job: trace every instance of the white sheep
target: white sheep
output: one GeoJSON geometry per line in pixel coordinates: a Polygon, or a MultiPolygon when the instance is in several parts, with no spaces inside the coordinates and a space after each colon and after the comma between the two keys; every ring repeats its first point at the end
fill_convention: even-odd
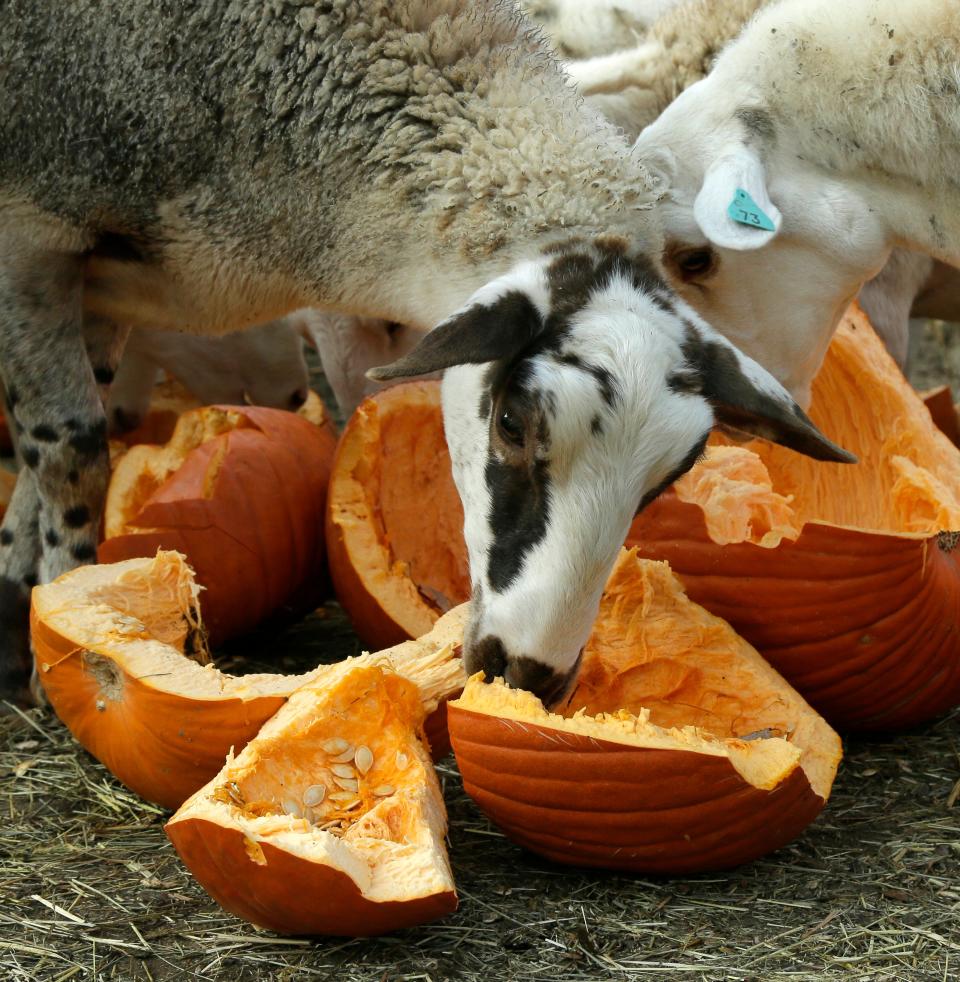
{"type": "Polygon", "coordinates": [[[127,340],[120,363],[109,389],[107,404],[107,418],[112,432],[122,432],[138,426],[148,410],[153,386],[162,372],[176,379],[203,404],[251,404],[295,411],[304,403],[308,394],[309,378],[304,354],[301,326],[292,316],[218,337],[199,336],[142,328],[133,330],[127,340]]]}
{"type": "Polygon", "coordinates": [[[925,253],[954,267],[960,262],[960,194],[954,179],[960,168],[960,6],[937,0],[850,0],[841,6],[830,0],[784,0],[763,11],[721,55],[709,76],[686,90],[641,135],[635,147],[664,177],[669,199],[660,205],[666,232],[664,260],[680,293],[693,299],[702,315],[769,368],[803,404],[841,313],[865,281],[879,272],[895,246],[925,253]]]}
{"type": "Polygon", "coordinates": [[[622,49],[637,40],[651,24],[679,0],[520,0],[520,5],[530,17],[544,28],[554,50],[564,58],[580,58],[598,55],[622,49]]]}
{"type": "Polygon", "coordinates": [[[634,512],[697,460],[715,423],[729,421],[825,460],[851,459],[818,431],[769,373],[742,355],[666,287],[657,258],[664,252],[648,173],[617,130],[584,108],[535,30],[512,6],[495,0],[203,0],[160,5],[151,0],[12,0],[0,6],[0,65],[12,66],[0,88],[0,367],[24,465],[0,534],[0,688],[11,693],[26,636],[26,586],[92,559],[107,476],[106,420],[95,382],[119,349],[111,324],[214,334],[313,306],[433,328],[415,350],[376,374],[380,379],[444,371],[443,409],[454,474],[463,502],[473,592],[464,663],[555,701],[572,685],[603,586],[634,512]],[[85,321],[94,317],[101,334],[90,363],[84,350],[85,321]]]}

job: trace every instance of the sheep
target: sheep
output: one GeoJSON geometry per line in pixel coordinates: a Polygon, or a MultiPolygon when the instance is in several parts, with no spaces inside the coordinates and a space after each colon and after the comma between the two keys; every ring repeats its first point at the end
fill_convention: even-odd
{"type": "Polygon", "coordinates": [[[666,233],[663,260],[680,295],[696,298],[698,312],[770,370],[803,405],[809,401],[810,386],[840,315],[862,284],[880,271],[894,247],[910,248],[956,268],[960,259],[960,197],[952,180],[960,161],[960,115],[957,98],[960,74],[960,8],[931,0],[904,5],[888,0],[852,0],[841,7],[826,0],[785,0],[761,12],[719,58],[709,76],[686,90],[640,135],[636,147],[669,187],[668,199],[659,206],[666,233]],[[736,194],[753,216],[746,225],[731,216],[736,194]]]}
{"type": "Polygon", "coordinates": [[[530,17],[544,28],[555,51],[564,58],[581,58],[603,54],[624,48],[630,41],[639,38],[649,26],[676,4],[679,0],[521,0],[520,5],[530,17]]]}
{"type": "Polygon", "coordinates": [[[299,323],[288,317],[218,337],[206,337],[144,328],[131,331],[107,396],[107,418],[110,432],[119,433],[133,429],[140,424],[149,406],[151,391],[160,372],[176,379],[204,404],[251,404],[295,411],[306,401],[309,390],[309,375],[303,351],[303,337],[299,323]]]}
{"type": "MultiPolygon", "coordinates": [[[[595,57],[569,62],[564,66],[572,82],[589,103],[622,128],[630,139],[635,139],[646,125],[651,124],[679,93],[707,75],[725,45],[739,34],[751,17],[768,4],[770,0],[685,0],[657,19],[632,47],[595,57]]],[[[863,285],[858,300],[899,365],[906,365],[910,317],[960,318],[960,276],[954,270],[923,255],[897,249],[879,275],[863,285]],[[934,283],[942,284],[935,294],[934,283]]]]}
{"type": "Polygon", "coordinates": [[[664,251],[650,178],[617,130],[582,106],[537,32],[513,6],[496,0],[204,0],[187,5],[135,0],[10,0],[0,10],[0,369],[24,464],[0,533],[0,645],[3,695],[18,695],[18,656],[24,653],[27,589],[93,558],[107,475],[106,418],[96,382],[114,372],[127,325],[214,335],[311,306],[433,328],[412,352],[373,373],[378,380],[444,371],[442,401],[455,480],[462,499],[473,591],[464,665],[556,701],[573,682],[604,582],[635,511],[697,459],[714,424],[726,422],[824,460],[852,459],[817,430],[780,384],[718,334],[666,285],[658,258],[664,251]]]}

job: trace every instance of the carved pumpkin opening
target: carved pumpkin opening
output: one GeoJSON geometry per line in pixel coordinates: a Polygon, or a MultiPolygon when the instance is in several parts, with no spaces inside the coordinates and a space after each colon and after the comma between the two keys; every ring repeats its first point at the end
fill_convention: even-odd
{"type": "Polygon", "coordinates": [[[375,934],[438,917],[456,908],[454,887],[444,845],[446,814],[434,769],[420,738],[424,708],[416,685],[393,672],[388,658],[377,664],[332,666],[298,690],[250,743],[180,809],[167,825],[167,833],[195,877],[225,908],[264,927],[291,934],[375,934]]]}
{"type": "Polygon", "coordinates": [[[633,551],[622,553],[605,590],[594,631],[585,650],[578,686],[558,711],[549,713],[535,696],[475,677],[448,709],[451,738],[467,792],[514,840],[559,862],[665,872],[713,869],[748,861],[791,841],[817,815],[828,797],[841,755],[840,737],[728,624],[690,601],[666,564],[640,560],[633,551]]]}

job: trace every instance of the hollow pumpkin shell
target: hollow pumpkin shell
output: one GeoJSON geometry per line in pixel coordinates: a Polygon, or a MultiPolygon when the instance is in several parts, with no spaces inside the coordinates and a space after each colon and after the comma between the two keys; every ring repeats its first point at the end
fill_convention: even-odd
{"type": "Polygon", "coordinates": [[[448,707],[450,735],[465,789],[485,813],[516,843],[560,863],[659,873],[687,873],[732,867],[771,852],[796,838],[818,814],[827,800],[841,755],[840,738],[771,667],[725,623],[688,600],[666,564],[644,561],[625,551],[608,581],[594,631],[585,649],[580,681],[558,712],[548,713],[535,696],[475,677],[448,707]]]}
{"type": "Polygon", "coordinates": [[[456,909],[456,893],[445,849],[446,812],[431,760],[417,737],[424,714],[417,686],[382,665],[351,662],[334,666],[301,687],[238,756],[186,802],[166,825],[167,834],[196,879],[221,906],[261,927],[287,934],[376,935],[432,920],[456,909]]]}
{"type": "Polygon", "coordinates": [[[335,592],[362,640],[371,647],[382,647],[426,633],[443,611],[469,598],[470,583],[462,532],[463,510],[452,480],[449,455],[443,433],[438,382],[419,381],[399,384],[363,401],[344,428],[333,463],[327,504],[326,535],[329,567],[335,592]]]}
{"type": "MultiPolygon", "coordinates": [[[[168,808],[175,808],[216,774],[230,750],[240,751],[299,686],[323,673],[322,667],[300,676],[263,674],[231,676],[184,654],[202,652],[198,588],[182,554],[161,551],[153,558],[81,567],[33,590],[31,605],[32,640],[38,676],[52,708],[80,743],[136,794],[168,808]]],[[[464,680],[458,655],[466,609],[458,608],[439,621],[432,632],[419,641],[408,641],[383,654],[361,656],[356,662],[391,660],[396,669],[419,685],[428,719],[426,732],[439,758],[448,751],[444,700],[459,692],[464,680]]]]}
{"type": "Polygon", "coordinates": [[[254,407],[207,407],[182,414],[166,446],[139,445],[117,460],[108,491],[104,527],[105,537],[97,552],[101,563],[154,554],[159,547],[184,552],[204,589],[204,618],[213,645],[243,633],[286,606],[307,610],[321,599],[325,573],[322,518],[334,444],[332,428],[315,426],[293,413],[254,407]]]}
{"type": "Polygon", "coordinates": [[[831,438],[859,456],[856,466],[819,463],[758,440],[741,447],[714,445],[706,459],[636,518],[627,541],[643,556],[668,560],[692,599],[727,620],[831,722],[848,730],[889,730],[917,725],[960,703],[960,574],[956,529],[960,528],[960,452],[933,423],[922,401],[905,380],[861,312],[852,309],[839,328],[813,390],[812,418],[831,438]]]}

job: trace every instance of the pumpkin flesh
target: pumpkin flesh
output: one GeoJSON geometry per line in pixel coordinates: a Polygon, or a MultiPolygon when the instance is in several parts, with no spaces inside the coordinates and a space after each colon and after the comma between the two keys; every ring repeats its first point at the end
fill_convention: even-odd
{"type": "Polygon", "coordinates": [[[667,559],[694,600],[726,619],[831,721],[848,729],[908,728],[960,703],[960,642],[953,627],[960,615],[960,575],[952,530],[960,528],[960,452],[935,425],[918,395],[911,389],[862,314],[852,311],[842,322],[814,385],[811,416],[829,437],[859,456],[856,466],[817,462],[760,440],[739,447],[715,434],[706,459],[636,518],[627,541],[647,557],[667,559]]]}
{"type": "Polygon", "coordinates": [[[469,598],[470,582],[462,536],[463,510],[450,474],[450,461],[440,418],[439,383],[411,382],[395,386],[363,401],[344,429],[333,465],[327,505],[327,548],[331,575],[338,600],[349,614],[361,639],[372,647],[384,647],[427,632],[440,613],[469,598]]]}
{"type": "Polygon", "coordinates": [[[584,651],[582,672],[573,693],[555,712],[548,712],[534,695],[474,679],[447,709],[451,738],[466,790],[511,839],[558,862],[652,872],[677,873],[723,868],[752,860],[791,841],[817,816],[828,796],[842,752],[838,736],[770,666],[722,621],[688,600],[666,564],[639,560],[634,552],[623,552],[608,582],[594,631],[584,651]]]}
{"type": "Polygon", "coordinates": [[[197,880],[226,909],[262,927],[288,934],[374,935],[434,919],[456,909],[456,894],[444,846],[446,814],[432,762],[418,737],[423,723],[423,705],[416,685],[393,672],[388,658],[377,664],[352,661],[333,666],[297,690],[245,749],[181,807],[165,827],[168,835],[197,880]]]}
{"type": "MultiPolygon", "coordinates": [[[[193,657],[204,654],[197,585],[182,554],[161,551],[152,559],[133,559],[115,564],[82,567],[32,591],[31,626],[37,673],[51,706],[78,741],[124,783],[146,799],[174,809],[219,771],[230,748],[239,751],[300,685],[322,673],[322,667],[302,675],[256,674],[233,677],[193,657]]],[[[398,670],[418,683],[428,718],[428,733],[440,756],[447,751],[444,701],[463,687],[462,669],[457,656],[466,612],[460,607],[444,617],[424,639],[402,643],[388,653],[398,670]]]]}

